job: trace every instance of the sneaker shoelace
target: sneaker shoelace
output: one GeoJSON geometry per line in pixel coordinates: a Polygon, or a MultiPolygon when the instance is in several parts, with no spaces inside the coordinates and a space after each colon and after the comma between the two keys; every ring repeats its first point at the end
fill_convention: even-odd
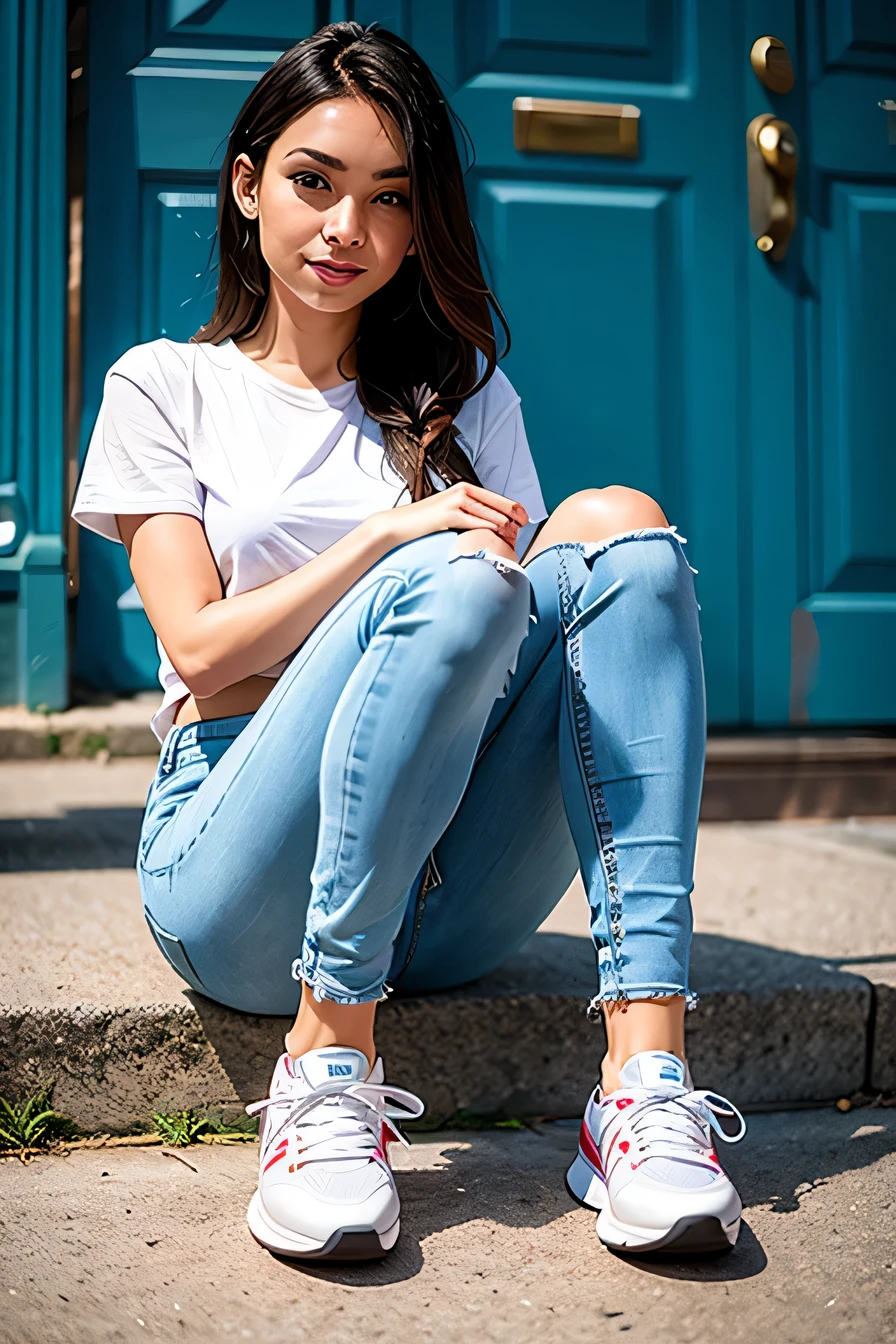
{"type": "Polygon", "coordinates": [[[265,1138],[265,1154],[286,1130],[302,1121],[301,1142],[302,1163],[370,1158],[385,1163],[385,1155],[381,1145],[383,1125],[387,1125],[391,1136],[409,1148],[409,1143],[394,1121],[419,1118],[425,1109],[422,1101],[409,1091],[383,1084],[335,1081],[321,1085],[303,1096],[277,1095],[246,1106],[247,1115],[255,1115],[265,1111],[273,1112],[271,1134],[265,1138]]]}
{"type": "Polygon", "coordinates": [[[624,1113],[624,1122],[638,1141],[638,1151],[647,1156],[665,1156],[671,1158],[703,1157],[711,1143],[707,1129],[711,1129],[726,1143],[737,1143],[746,1133],[746,1124],[741,1114],[731,1102],[715,1093],[704,1090],[675,1093],[668,1089],[632,1090],[639,1099],[624,1113]],[[728,1133],[723,1127],[722,1120],[737,1124],[736,1132],[728,1133]]]}

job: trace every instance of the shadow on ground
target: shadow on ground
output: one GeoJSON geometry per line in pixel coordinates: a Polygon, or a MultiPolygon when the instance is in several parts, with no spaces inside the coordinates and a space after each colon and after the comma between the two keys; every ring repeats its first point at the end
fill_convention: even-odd
{"type": "MultiPolygon", "coordinates": [[[[380,1287],[410,1279],[421,1271],[425,1261],[424,1244],[441,1233],[478,1222],[494,1226],[497,1247],[505,1242],[501,1232],[514,1229],[535,1232],[558,1222],[572,1213],[592,1225],[592,1215],[578,1209],[564,1189],[563,1178],[576,1142],[574,1129],[559,1136],[520,1134],[512,1141],[479,1132],[466,1147],[455,1148],[438,1136],[445,1164],[443,1168],[399,1171],[398,1180],[402,1203],[402,1233],[396,1248],[385,1260],[359,1265],[334,1263],[323,1265],[277,1258],[299,1275],[353,1287],[380,1287]]],[[[640,1257],[630,1261],[649,1273],[707,1281],[727,1282],[752,1277],[763,1271],[767,1259],[756,1237],[745,1224],[736,1251],[719,1257],[668,1259],[640,1257]]]]}
{"type": "Polygon", "coordinates": [[[67,808],[62,816],[0,819],[0,872],[60,871],[132,868],[135,864],[143,808],[131,807],[67,808]]]}
{"type": "MultiPolygon", "coordinates": [[[[365,1265],[317,1266],[283,1259],[282,1263],[301,1275],[353,1287],[377,1287],[400,1282],[420,1273],[424,1262],[423,1242],[443,1231],[479,1220],[495,1224],[496,1245],[502,1245],[501,1229],[542,1229],[577,1209],[563,1188],[563,1175],[577,1144],[574,1126],[549,1125],[541,1132],[515,1135],[480,1133],[465,1147],[465,1137],[434,1136],[432,1143],[445,1166],[398,1173],[402,1203],[402,1234],[396,1250],[383,1261],[365,1265]]],[[[727,1155],[726,1164],[748,1210],[735,1250],[718,1257],[613,1256],[654,1277],[709,1283],[733,1282],[761,1275],[768,1263],[766,1253],[750,1224],[749,1210],[765,1208],[782,1216],[797,1213],[805,1196],[847,1173],[864,1171],[896,1149],[896,1111],[865,1110],[842,1116],[827,1111],[754,1117],[746,1141],[727,1155]]]]}

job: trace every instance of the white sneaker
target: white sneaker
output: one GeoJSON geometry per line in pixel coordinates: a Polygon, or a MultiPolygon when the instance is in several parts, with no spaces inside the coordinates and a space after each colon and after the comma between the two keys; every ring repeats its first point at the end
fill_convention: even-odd
{"type": "Polygon", "coordinates": [[[742,1116],[730,1102],[714,1093],[694,1090],[688,1069],[673,1054],[651,1050],[634,1055],[620,1071],[620,1088],[604,1096],[599,1088],[588,1102],[580,1133],[578,1154],[567,1174],[567,1186],[574,1200],[599,1212],[596,1229],[601,1242],[615,1250],[634,1252],[658,1251],[691,1254],[730,1250],[737,1240],[742,1209],[740,1197],[716,1157],[711,1130],[728,1143],[739,1141],[747,1130],[742,1116]]]}
{"type": "Polygon", "coordinates": [[[344,1260],[380,1258],[395,1244],[399,1233],[399,1201],[388,1157],[388,1145],[396,1140],[408,1146],[395,1121],[420,1117],[424,1104],[410,1092],[384,1085],[381,1059],[370,1069],[363,1053],[350,1048],[331,1047],[311,1051],[294,1061],[285,1053],[275,1068],[268,1098],[245,1108],[249,1114],[261,1113],[259,1186],[248,1208],[248,1225],[255,1239],[272,1252],[289,1257],[344,1260]]]}

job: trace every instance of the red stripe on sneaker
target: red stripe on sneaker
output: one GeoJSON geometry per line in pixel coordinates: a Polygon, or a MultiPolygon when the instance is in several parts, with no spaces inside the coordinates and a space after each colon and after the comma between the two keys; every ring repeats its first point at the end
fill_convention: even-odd
{"type": "Polygon", "coordinates": [[[602,1175],[604,1170],[601,1155],[588,1126],[586,1120],[583,1119],[580,1131],[579,1142],[580,1151],[587,1161],[602,1175]]]}
{"type": "Polygon", "coordinates": [[[389,1155],[389,1145],[400,1141],[394,1126],[388,1120],[384,1120],[381,1125],[380,1140],[380,1145],[384,1160],[388,1162],[391,1168],[391,1159],[389,1155]]]}
{"type": "Polygon", "coordinates": [[[266,1164],[263,1170],[265,1172],[274,1164],[286,1156],[286,1145],[284,1145],[266,1164]]]}

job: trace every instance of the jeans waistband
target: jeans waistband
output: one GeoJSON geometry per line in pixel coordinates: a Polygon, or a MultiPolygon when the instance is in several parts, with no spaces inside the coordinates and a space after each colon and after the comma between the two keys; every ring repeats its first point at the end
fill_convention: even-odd
{"type": "Polygon", "coordinates": [[[196,747],[200,742],[212,739],[235,739],[254,717],[252,713],[224,718],[208,720],[172,727],[163,746],[160,761],[160,769],[163,774],[168,774],[176,767],[180,753],[196,747]]]}

